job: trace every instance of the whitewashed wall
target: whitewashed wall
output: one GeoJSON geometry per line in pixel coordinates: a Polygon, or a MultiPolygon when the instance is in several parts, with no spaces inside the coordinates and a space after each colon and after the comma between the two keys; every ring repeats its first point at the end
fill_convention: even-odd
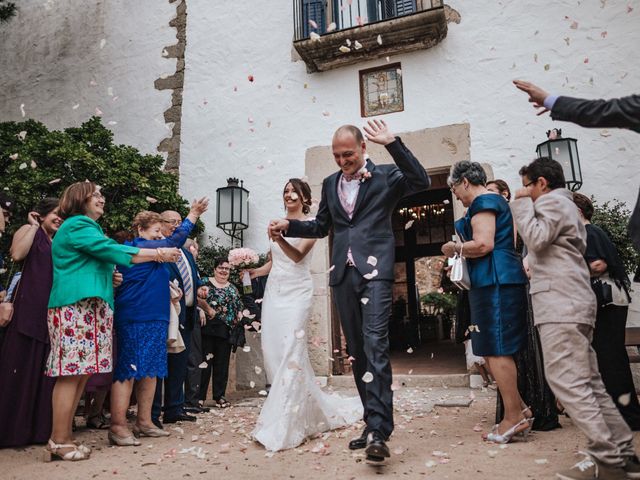
{"type": "Polygon", "coordinates": [[[162,57],[163,46],[176,44],[176,30],[168,26],[177,8],[166,0],[119,0],[99,1],[69,0],[23,0],[18,3],[18,14],[8,22],[0,25],[0,121],[19,121],[26,117],[41,121],[54,130],[79,125],[96,113],[96,109],[103,112],[103,123],[115,133],[115,142],[133,145],[146,153],[156,153],[158,143],[170,134],[164,123],[163,112],[170,107],[171,91],[155,91],[154,79],[175,72],[176,60],[162,57]],[[20,107],[24,103],[24,118],[20,107]]]}
{"type": "MultiPolygon", "coordinates": [[[[467,122],[471,125],[471,159],[492,164],[495,174],[516,186],[518,168],[534,157],[535,145],[545,139],[545,131],[554,124],[548,116],[536,117],[525,96],[509,83],[516,78],[528,79],[556,92],[592,98],[621,96],[640,91],[640,64],[636,61],[640,35],[640,4],[639,0],[525,1],[480,2],[453,0],[448,3],[461,14],[461,24],[450,24],[447,38],[436,48],[390,58],[402,62],[406,111],[384,116],[397,132],[467,122]]],[[[280,195],[287,177],[304,175],[304,152],[309,147],[329,144],[334,129],[344,123],[362,124],[359,103],[358,70],[386,63],[384,59],[324,73],[307,74],[304,62],[292,62],[292,5],[290,0],[267,0],[211,2],[201,0],[188,2],[187,65],[183,111],[181,187],[185,195],[212,194],[231,176],[241,177],[250,191],[251,226],[244,244],[266,250],[265,226],[269,218],[282,214],[280,195]]],[[[589,130],[558,122],[565,135],[577,137],[586,182],[582,191],[603,200],[615,197],[633,204],[640,181],[640,136],[633,132],[589,130]]],[[[215,222],[215,208],[204,218],[211,227],[215,222]]],[[[223,236],[213,227],[212,234],[223,236]]]]}

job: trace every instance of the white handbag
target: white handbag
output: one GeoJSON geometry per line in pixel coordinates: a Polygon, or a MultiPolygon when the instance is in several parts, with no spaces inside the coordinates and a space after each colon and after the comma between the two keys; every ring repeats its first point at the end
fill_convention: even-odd
{"type": "MultiPolygon", "coordinates": [[[[181,308],[179,303],[172,301],[170,305],[170,320],[168,328],[167,343],[167,347],[168,353],[179,353],[185,350],[186,348],[179,329],[179,316],[181,308]]],[[[182,295],[176,281],[176,284],[169,282],[171,300],[177,299],[182,295]]]]}
{"type": "Polygon", "coordinates": [[[460,254],[456,253],[450,261],[451,268],[450,275],[450,279],[452,283],[462,290],[469,290],[471,286],[467,263],[465,258],[463,255],[463,244],[462,242],[460,254]]]}

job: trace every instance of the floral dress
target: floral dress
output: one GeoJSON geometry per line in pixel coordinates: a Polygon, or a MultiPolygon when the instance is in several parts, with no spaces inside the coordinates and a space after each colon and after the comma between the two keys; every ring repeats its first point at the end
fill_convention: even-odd
{"type": "Polygon", "coordinates": [[[238,316],[242,311],[243,306],[238,289],[232,283],[223,288],[219,288],[212,284],[207,297],[207,302],[215,312],[214,318],[207,318],[207,323],[202,329],[202,335],[215,336],[228,339],[231,328],[237,322],[238,316]]]}

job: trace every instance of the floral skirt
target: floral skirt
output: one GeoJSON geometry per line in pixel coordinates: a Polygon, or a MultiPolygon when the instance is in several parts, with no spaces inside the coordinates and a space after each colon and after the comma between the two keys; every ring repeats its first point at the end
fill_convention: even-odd
{"type": "Polygon", "coordinates": [[[112,372],[112,336],[113,312],[109,305],[102,299],[94,297],[83,299],[74,304],[48,309],[48,326],[51,348],[44,374],[51,377],[83,375],[112,372]]]}

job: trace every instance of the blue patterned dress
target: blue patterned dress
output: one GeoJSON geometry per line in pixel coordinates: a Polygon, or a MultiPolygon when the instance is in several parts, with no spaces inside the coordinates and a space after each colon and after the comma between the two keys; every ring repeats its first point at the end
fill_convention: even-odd
{"type": "MultiPolygon", "coordinates": [[[[127,267],[117,266],[123,277],[123,284],[116,290],[115,303],[115,329],[117,342],[114,381],[157,377],[162,378],[167,376],[167,339],[170,310],[169,272],[162,263],[148,262],[127,267]]],[[[138,238],[126,243],[141,248],[181,247],[194,227],[193,223],[186,218],[170,237],[160,240],[149,240],[138,238]]]]}
{"type": "Polygon", "coordinates": [[[479,258],[467,259],[471,284],[469,295],[471,318],[470,331],[474,354],[480,356],[497,356],[512,355],[519,351],[522,346],[527,333],[526,321],[527,307],[526,285],[528,281],[519,256],[515,250],[513,221],[508,202],[500,195],[490,193],[477,196],[469,207],[465,216],[456,222],[456,230],[465,242],[473,239],[471,220],[474,215],[481,212],[493,212],[496,224],[493,250],[488,254],[479,258]]]}

